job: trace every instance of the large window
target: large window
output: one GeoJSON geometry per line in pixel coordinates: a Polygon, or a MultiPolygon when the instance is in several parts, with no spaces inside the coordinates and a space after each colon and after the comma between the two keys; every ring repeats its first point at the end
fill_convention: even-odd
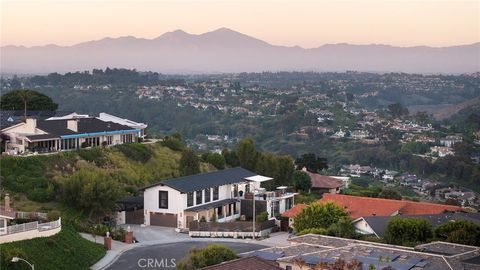
{"type": "Polygon", "coordinates": [[[205,203],[210,202],[211,198],[211,190],[212,189],[208,188],[204,190],[204,201],[205,203]]]}
{"type": "Polygon", "coordinates": [[[168,191],[159,191],[159,208],[164,209],[168,209],[168,191]]]}
{"type": "Polygon", "coordinates": [[[187,195],[187,207],[193,206],[193,196],[194,196],[193,192],[188,192],[187,195]]]}
{"type": "Polygon", "coordinates": [[[200,191],[196,191],[196,205],[202,204],[202,190],[198,190],[200,191]]]}
{"type": "Polygon", "coordinates": [[[245,186],[245,193],[250,193],[250,185],[248,182],[245,186]]]}
{"type": "Polygon", "coordinates": [[[214,187],[213,192],[213,199],[214,201],[219,199],[219,187],[214,187]]]}

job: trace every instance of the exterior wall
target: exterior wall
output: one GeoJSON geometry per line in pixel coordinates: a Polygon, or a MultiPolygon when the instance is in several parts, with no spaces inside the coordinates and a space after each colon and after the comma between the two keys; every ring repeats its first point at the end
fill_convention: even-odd
{"type": "Polygon", "coordinates": [[[186,199],[187,194],[183,194],[178,191],[167,186],[156,186],[149,188],[144,191],[144,210],[146,225],[150,225],[150,212],[177,214],[178,219],[182,218],[183,215],[180,215],[186,207],[187,204],[186,199]],[[160,209],[158,203],[159,205],[159,191],[168,191],[168,209],[160,209]]]}
{"type": "Polygon", "coordinates": [[[116,223],[117,225],[121,225],[126,223],[126,212],[124,211],[120,211],[122,212],[117,212],[116,223]]]}
{"type": "Polygon", "coordinates": [[[375,234],[373,230],[366,221],[362,218],[352,224],[355,226],[357,232],[364,234],[371,235],[375,235],[375,234]]]}
{"type": "Polygon", "coordinates": [[[21,152],[25,152],[26,142],[23,135],[27,134],[32,135],[47,134],[44,132],[36,128],[36,119],[27,118],[26,123],[21,123],[4,129],[2,132],[10,137],[10,141],[7,146],[7,149],[16,149],[21,152]],[[17,139],[22,141],[21,145],[17,143],[17,139]]]}
{"type": "Polygon", "coordinates": [[[2,235],[0,238],[0,244],[12,242],[17,241],[26,240],[41,237],[48,237],[56,234],[61,231],[61,227],[60,227],[53,229],[44,231],[32,230],[11,234],[6,235],[2,235]]]}

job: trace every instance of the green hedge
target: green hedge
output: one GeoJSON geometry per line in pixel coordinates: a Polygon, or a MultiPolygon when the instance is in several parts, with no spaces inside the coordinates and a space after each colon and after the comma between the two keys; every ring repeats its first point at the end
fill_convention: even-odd
{"type": "Polygon", "coordinates": [[[132,160],[137,161],[143,163],[147,162],[152,156],[153,154],[152,150],[145,145],[140,143],[126,143],[128,144],[124,144],[116,146],[116,148],[120,150],[126,157],[132,160]]]}

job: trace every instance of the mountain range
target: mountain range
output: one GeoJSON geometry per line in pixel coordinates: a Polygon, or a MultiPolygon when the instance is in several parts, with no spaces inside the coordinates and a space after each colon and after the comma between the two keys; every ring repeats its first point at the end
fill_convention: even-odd
{"type": "Polygon", "coordinates": [[[424,46],[406,47],[372,44],[368,45],[336,44],[327,44],[314,48],[290,47],[273,45],[261,40],[226,28],[221,28],[213,31],[197,35],[178,30],[166,33],[154,39],[135,38],[131,36],[115,38],[108,38],[80,43],[72,46],[62,46],[52,45],[28,47],[20,46],[1,46],[1,73],[15,73],[44,74],[52,72],[63,72],[89,70],[96,68],[117,67],[165,73],[203,73],[281,71],[314,71],[321,72],[334,71],[341,72],[346,71],[383,72],[432,73],[459,74],[480,71],[480,42],[472,44],[437,48],[424,46]]]}

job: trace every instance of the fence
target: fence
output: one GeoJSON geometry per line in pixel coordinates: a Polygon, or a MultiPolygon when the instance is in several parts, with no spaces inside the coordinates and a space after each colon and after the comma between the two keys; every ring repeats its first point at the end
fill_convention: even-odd
{"type": "Polygon", "coordinates": [[[0,229],[0,244],[17,241],[31,239],[39,237],[48,237],[60,232],[61,228],[61,219],[59,218],[58,220],[50,222],[44,223],[33,222],[15,225],[10,226],[6,227],[0,229]]]}
{"type": "Polygon", "coordinates": [[[53,229],[57,228],[61,226],[61,219],[59,218],[58,220],[46,223],[38,223],[38,221],[20,224],[16,225],[8,226],[5,234],[11,234],[23,232],[33,230],[44,231],[53,229]]]}
{"type": "MultiPolygon", "coordinates": [[[[203,222],[193,221],[189,223],[189,235],[193,237],[224,237],[243,238],[252,237],[253,233],[253,225],[251,221],[239,221],[219,223],[217,222],[203,222]]],[[[255,237],[264,237],[268,235],[276,225],[275,224],[275,220],[269,220],[261,223],[256,223],[255,228],[255,237]]]]}
{"type": "Polygon", "coordinates": [[[36,212],[24,212],[18,211],[16,212],[15,213],[15,217],[18,219],[31,219],[36,220],[34,219],[46,220],[48,219],[47,214],[48,213],[36,212]]]}

